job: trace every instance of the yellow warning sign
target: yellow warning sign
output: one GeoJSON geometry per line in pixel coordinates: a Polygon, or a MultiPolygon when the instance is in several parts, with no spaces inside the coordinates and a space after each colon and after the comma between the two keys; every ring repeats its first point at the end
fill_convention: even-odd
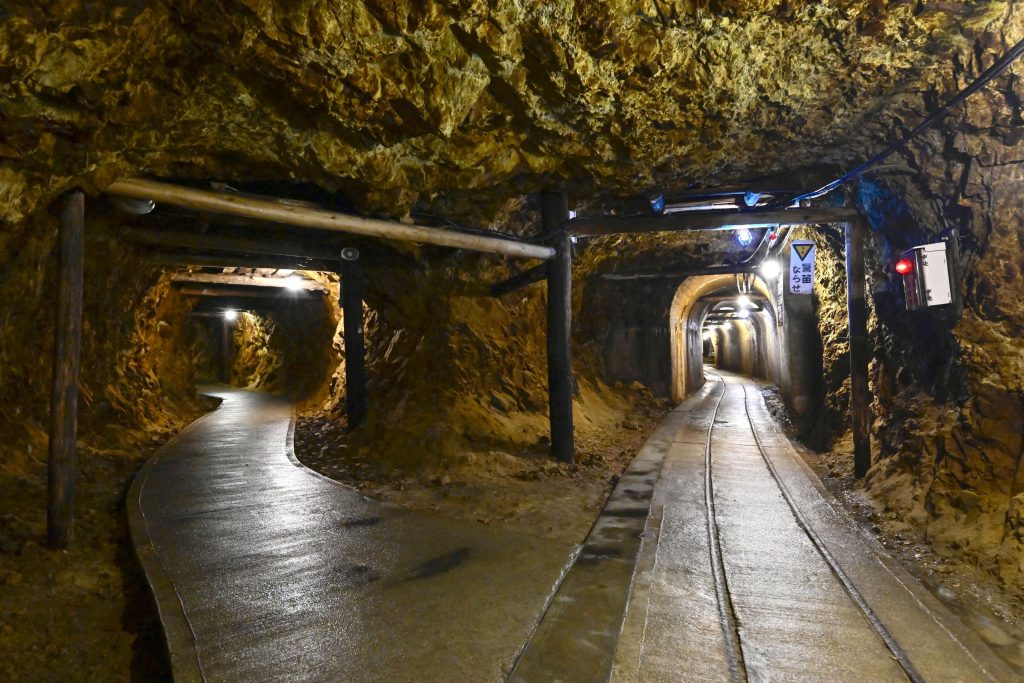
{"type": "Polygon", "coordinates": [[[799,256],[801,261],[805,260],[809,252],[813,249],[814,245],[813,243],[799,243],[792,245],[794,250],[799,256]]]}

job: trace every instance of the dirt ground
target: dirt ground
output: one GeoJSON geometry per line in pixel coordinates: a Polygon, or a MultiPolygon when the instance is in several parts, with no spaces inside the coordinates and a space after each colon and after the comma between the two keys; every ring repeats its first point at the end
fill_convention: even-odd
{"type": "Polygon", "coordinates": [[[0,681],[169,681],[170,673],[162,631],[146,582],[132,550],[124,504],[126,490],[144,460],[172,434],[160,433],[130,449],[107,452],[80,446],[74,538],[67,551],[55,551],[45,548],[46,475],[41,463],[35,476],[28,478],[0,475],[0,499],[4,500],[0,529],[0,681]]]}
{"type": "MultiPolygon", "coordinates": [[[[885,512],[882,503],[873,499],[853,476],[853,451],[852,436],[849,432],[828,451],[819,453],[803,448],[797,450],[847,512],[867,530],[952,612],[977,633],[1003,660],[1024,677],[1024,597],[1004,589],[993,575],[955,556],[939,554],[918,531],[890,512],[885,512]]],[[[783,424],[790,436],[794,437],[792,425],[776,388],[765,386],[761,391],[773,416],[783,424]]]]}
{"type": "Polygon", "coordinates": [[[343,424],[315,416],[299,417],[295,432],[295,453],[301,462],[326,476],[359,489],[375,499],[415,509],[437,511],[460,518],[571,543],[580,543],[586,536],[617,479],[672,405],[638,393],[630,409],[620,415],[619,421],[600,429],[576,428],[577,464],[560,464],[550,459],[546,441],[512,452],[500,450],[465,451],[442,468],[413,475],[383,468],[367,451],[348,448],[343,424]]]}

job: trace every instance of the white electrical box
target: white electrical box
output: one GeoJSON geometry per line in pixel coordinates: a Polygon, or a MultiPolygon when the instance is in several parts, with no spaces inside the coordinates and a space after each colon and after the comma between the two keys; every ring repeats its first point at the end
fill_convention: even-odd
{"type": "Polygon", "coordinates": [[[915,247],[903,253],[897,269],[903,277],[907,309],[914,310],[953,303],[950,261],[947,251],[948,242],[940,242],[915,247]]]}

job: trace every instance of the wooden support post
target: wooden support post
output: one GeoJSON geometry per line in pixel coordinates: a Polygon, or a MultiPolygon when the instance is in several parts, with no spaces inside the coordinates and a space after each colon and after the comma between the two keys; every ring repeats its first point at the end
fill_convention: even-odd
{"type": "Polygon", "coordinates": [[[574,390],[571,350],[571,275],[572,258],[570,234],[565,229],[558,233],[558,229],[568,218],[568,209],[566,195],[560,192],[544,192],[542,196],[542,218],[544,234],[549,236],[556,255],[547,263],[547,344],[549,399],[549,412],[552,456],[562,462],[570,463],[574,462],[574,432],[572,402],[574,390]]]}
{"type": "Polygon", "coordinates": [[[871,464],[870,426],[869,419],[870,401],[868,377],[869,352],[868,348],[864,248],[866,233],[866,223],[861,217],[845,223],[845,240],[847,275],[851,385],[851,416],[854,446],[854,477],[861,478],[866,474],[871,464]]]}
{"type": "Polygon", "coordinates": [[[359,251],[353,248],[347,248],[342,251],[341,270],[341,294],[344,330],[346,379],[346,404],[349,430],[354,429],[365,423],[367,415],[367,402],[363,311],[363,272],[359,251]]]}
{"type": "Polygon", "coordinates": [[[80,191],[72,191],[63,198],[59,219],[57,305],[50,411],[50,433],[48,459],[48,539],[51,547],[65,548],[72,537],[76,457],[77,413],[81,347],[84,273],[84,194],[80,191]]]}
{"type": "Polygon", "coordinates": [[[220,316],[221,344],[221,358],[222,362],[221,375],[221,381],[228,385],[231,380],[231,369],[234,347],[233,330],[234,326],[232,321],[228,320],[222,313],[220,316]]]}

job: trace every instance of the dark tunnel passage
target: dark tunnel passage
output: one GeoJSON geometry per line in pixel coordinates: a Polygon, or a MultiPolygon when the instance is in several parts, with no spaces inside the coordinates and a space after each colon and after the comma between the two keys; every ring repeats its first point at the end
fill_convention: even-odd
{"type": "Polygon", "coordinates": [[[270,276],[285,279],[286,285],[269,294],[249,293],[247,297],[210,292],[211,296],[197,297],[179,289],[179,295],[191,300],[193,305],[187,315],[187,342],[194,359],[196,384],[219,382],[242,388],[285,394],[298,401],[311,399],[344,361],[340,339],[336,339],[339,317],[336,302],[324,291],[299,291],[288,288],[288,284],[305,278],[285,269],[270,276]]]}

